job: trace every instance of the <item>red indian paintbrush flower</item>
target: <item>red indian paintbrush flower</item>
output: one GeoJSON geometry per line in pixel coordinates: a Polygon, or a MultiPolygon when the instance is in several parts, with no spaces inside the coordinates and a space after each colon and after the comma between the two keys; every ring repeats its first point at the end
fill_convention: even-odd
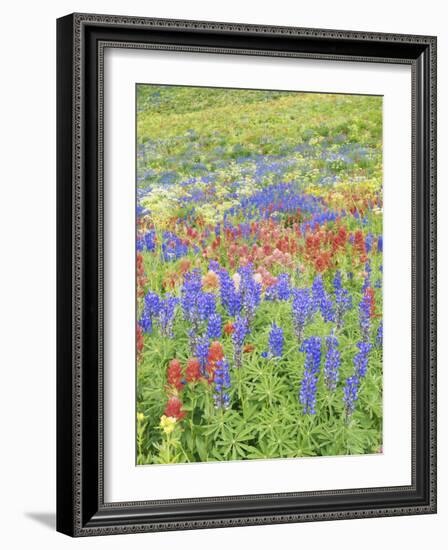
{"type": "Polygon", "coordinates": [[[143,337],[143,333],[142,329],[140,325],[137,325],[136,335],[137,341],[137,351],[139,355],[142,352],[144,343],[143,337]]]}
{"type": "Polygon", "coordinates": [[[217,288],[219,285],[219,277],[214,271],[210,270],[202,277],[202,286],[208,290],[211,289],[217,288]]]}
{"type": "Polygon", "coordinates": [[[137,253],[137,258],[136,256],[137,264],[137,275],[140,276],[144,276],[145,272],[144,271],[143,257],[141,253],[137,253]]]}
{"type": "Polygon", "coordinates": [[[170,386],[174,386],[178,390],[182,390],[183,386],[182,380],[183,376],[181,364],[178,359],[173,359],[170,363],[167,372],[167,381],[170,386]]]}
{"type": "Polygon", "coordinates": [[[168,401],[164,411],[164,414],[169,417],[173,417],[179,420],[183,419],[185,416],[185,412],[181,410],[183,405],[181,400],[176,396],[171,396],[168,401]]]}
{"type": "Polygon", "coordinates": [[[375,317],[377,316],[376,312],[376,308],[374,291],[371,287],[367,287],[365,291],[365,295],[368,297],[369,303],[369,311],[370,317],[375,317]]]}
{"type": "Polygon", "coordinates": [[[224,332],[226,335],[230,335],[235,331],[233,323],[230,321],[228,321],[224,327],[224,332]]]}
{"type": "Polygon", "coordinates": [[[222,346],[220,342],[216,341],[212,342],[209,349],[208,358],[209,361],[217,362],[222,360],[224,358],[224,354],[222,346]]]}
{"type": "Polygon", "coordinates": [[[196,358],[192,358],[187,361],[186,371],[185,372],[186,376],[186,381],[189,382],[193,382],[198,381],[201,375],[200,370],[200,363],[198,359],[196,358]]]}
{"type": "Polygon", "coordinates": [[[184,274],[189,271],[189,270],[191,266],[191,261],[190,261],[187,259],[182,259],[179,264],[179,266],[178,266],[181,273],[184,274]]]}
{"type": "Polygon", "coordinates": [[[142,254],[138,253],[137,256],[137,293],[138,297],[142,297],[145,293],[144,289],[144,285],[147,283],[147,279],[144,268],[143,258],[142,254]]]}
{"type": "Polygon", "coordinates": [[[354,237],[354,246],[357,251],[361,254],[365,254],[366,250],[365,247],[365,243],[364,236],[361,230],[359,230],[355,232],[354,237]]]}

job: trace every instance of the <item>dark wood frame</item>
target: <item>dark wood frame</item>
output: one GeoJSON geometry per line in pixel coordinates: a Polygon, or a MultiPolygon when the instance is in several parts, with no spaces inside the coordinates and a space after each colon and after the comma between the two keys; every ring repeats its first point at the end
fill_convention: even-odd
{"type": "Polygon", "coordinates": [[[432,37],[190,21],[167,20],[84,14],[73,14],[57,20],[57,267],[58,317],[57,386],[57,530],[72,536],[80,536],[292,522],[432,513],[436,510],[436,38],[432,37]],[[102,433],[103,258],[102,103],[103,49],[110,46],[275,56],[409,64],[412,68],[412,117],[413,133],[412,156],[412,434],[412,485],[403,487],[257,495],[111,504],[104,502],[102,472],[103,456],[102,433]]]}

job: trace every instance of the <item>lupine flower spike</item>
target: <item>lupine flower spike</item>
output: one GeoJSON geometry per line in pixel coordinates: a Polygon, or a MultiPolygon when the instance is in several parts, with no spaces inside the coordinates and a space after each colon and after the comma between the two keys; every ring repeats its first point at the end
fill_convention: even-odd
{"type": "Polygon", "coordinates": [[[339,343],[336,337],[333,334],[326,338],[327,353],[325,361],[324,372],[324,378],[327,388],[332,391],[336,390],[337,383],[339,379],[339,370],[341,362],[341,357],[340,353],[338,349],[339,343]]]}
{"type": "Polygon", "coordinates": [[[309,289],[293,289],[292,292],[293,299],[292,300],[292,312],[294,331],[299,343],[302,341],[306,324],[311,318],[313,309],[312,308],[312,301],[309,289]]]}
{"type": "Polygon", "coordinates": [[[281,357],[283,353],[284,339],[283,328],[279,327],[274,323],[271,328],[269,336],[269,352],[272,357],[277,358],[281,357]]]}
{"type": "Polygon", "coordinates": [[[238,316],[234,324],[234,331],[231,336],[234,348],[234,366],[239,369],[242,365],[242,358],[244,341],[249,331],[248,322],[246,318],[238,316]]]}
{"type": "Polygon", "coordinates": [[[214,392],[213,396],[216,408],[220,408],[227,409],[230,405],[230,396],[228,391],[231,386],[231,382],[228,361],[224,358],[217,362],[216,368],[214,374],[214,392]]]}
{"type": "Polygon", "coordinates": [[[306,414],[317,414],[315,409],[317,385],[321,359],[321,339],[317,337],[311,337],[304,341],[300,349],[301,351],[306,353],[305,362],[305,367],[299,397],[300,401],[303,406],[303,412],[306,414]]]}

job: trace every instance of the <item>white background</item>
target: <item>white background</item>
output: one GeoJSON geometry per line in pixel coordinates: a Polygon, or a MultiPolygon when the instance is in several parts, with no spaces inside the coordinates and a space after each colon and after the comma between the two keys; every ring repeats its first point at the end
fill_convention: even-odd
{"type": "Polygon", "coordinates": [[[411,70],[409,65],[374,64],[291,59],[212,55],[208,54],[112,49],[105,52],[105,221],[105,444],[105,500],[113,502],[281,492],[292,492],[411,484],[410,448],[411,444],[411,374],[410,370],[411,344],[411,241],[410,237],[411,171],[411,70]],[[275,82],[275,89],[325,91],[340,93],[365,93],[382,95],[383,121],[384,228],[384,297],[383,454],[278,460],[232,461],[218,463],[135,467],[135,379],[128,368],[135,361],[135,250],[134,188],[122,182],[133,182],[135,175],[135,151],[125,144],[133,143],[135,136],[135,82],[161,82],[172,84],[268,88],[275,82]]]}
{"type": "Polygon", "coordinates": [[[436,0],[399,2],[377,0],[360,5],[359,0],[300,2],[227,0],[221,3],[190,0],[166,0],[162,3],[126,0],[79,0],[75,2],[61,0],[52,4],[25,2],[7,4],[2,11],[2,83],[0,94],[2,144],[0,218],[1,257],[0,288],[1,335],[0,360],[2,379],[0,400],[1,436],[0,473],[1,539],[3,548],[64,548],[75,545],[85,548],[169,548],[178,546],[187,549],[243,547],[270,548],[277,546],[343,549],[362,548],[367,549],[389,548],[398,540],[402,548],[443,547],[437,540],[445,539],[448,516],[448,454],[447,439],[448,401],[444,396],[448,389],[446,321],[448,268],[446,235],[448,231],[448,220],[443,207],[448,201],[448,167],[444,161],[448,147],[448,107],[445,99],[448,95],[448,39],[443,1],[436,0]],[[407,517],[171,533],[72,540],[54,532],[55,488],[55,67],[55,18],[74,11],[244,22],[439,35],[439,281],[439,466],[439,513],[435,516],[407,517]]]}

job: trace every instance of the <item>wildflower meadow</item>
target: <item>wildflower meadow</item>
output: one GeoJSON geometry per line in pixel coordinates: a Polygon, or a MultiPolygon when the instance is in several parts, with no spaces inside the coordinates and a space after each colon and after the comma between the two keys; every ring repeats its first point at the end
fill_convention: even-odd
{"type": "Polygon", "coordinates": [[[380,453],[382,448],[382,97],[371,96],[153,85],[137,85],[136,284],[136,403],[136,464],[156,464],[380,453]]]}

